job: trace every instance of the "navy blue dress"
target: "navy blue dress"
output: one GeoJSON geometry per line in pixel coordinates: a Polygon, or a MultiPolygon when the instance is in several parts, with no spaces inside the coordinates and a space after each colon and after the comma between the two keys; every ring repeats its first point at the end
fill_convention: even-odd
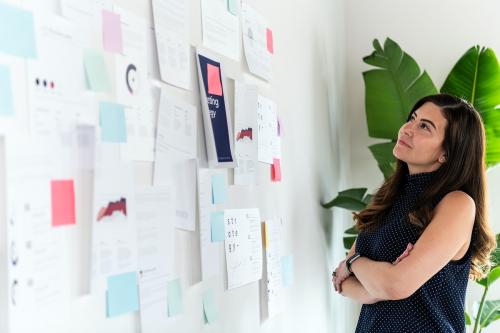
{"type": "MultiPolygon", "coordinates": [[[[355,333],[411,332],[448,333],[465,332],[464,305],[472,254],[470,245],[466,254],[458,260],[452,260],[408,298],[400,300],[392,300],[382,301],[372,304],[363,304],[361,310],[355,333]]],[[[375,230],[359,233],[356,243],[356,251],[372,260],[392,262],[405,250],[408,243],[415,244],[419,237],[418,228],[409,222],[407,215],[419,196],[432,179],[437,171],[412,174],[406,174],[403,182],[402,189],[390,210],[384,223],[375,230]]],[[[435,199],[434,207],[440,201],[435,199]]]]}

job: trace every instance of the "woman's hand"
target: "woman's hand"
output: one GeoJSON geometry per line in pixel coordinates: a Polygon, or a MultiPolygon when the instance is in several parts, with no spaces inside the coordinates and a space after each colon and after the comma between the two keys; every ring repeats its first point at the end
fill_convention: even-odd
{"type": "Polygon", "coordinates": [[[338,266],[335,270],[335,274],[332,278],[332,281],[334,285],[335,291],[339,292],[340,294],[342,290],[341,287],[342,282],[350,276],[351,274],[347,269],[345,262],[347,260],[345,259],[340,262],[338,266]]]}
{"type": "Polygon", "coordinates": [[[409,253],[413,248],[413,244],[411,243],[410,242],[407,246],[407,248],[405,250],[392,264],[396,265],[398,263],[402,261],[405,257],[409,255],[409,253]]]}

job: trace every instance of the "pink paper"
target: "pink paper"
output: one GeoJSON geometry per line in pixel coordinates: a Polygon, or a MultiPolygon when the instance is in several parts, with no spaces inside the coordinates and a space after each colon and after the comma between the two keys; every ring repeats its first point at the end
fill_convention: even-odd
{"type": "Polygon", "coordinates": [[[276,181],[281,181],[281,172],[280,159],[273,158],[273,163],[271,167],[271,173],[272,181],[278,182],[276,181]]]}
{"type": "Polygon", "coordinates": [[[273,34],[271,29],[267,28],[266,30],[267,42],[267,47],[268,51],[272,54],[274,54],[273,41],[273,34]]]}
{"type": "Polygon", "coordinates": [[[103,45],[104,49],[107,51],[115,53],[122,53],[123,48],[122,43],[122,37],[121,20],[120,15],[103,9],[102,14],[103,45]]]}
{"type": "Polygon", "coordinates": [[[74,184],[73,180],[51,180],[52,222],[52,227],[67,225],[71,225],[76,223],[75,210],[75,201],[74,184]]]}
{"type": "Polygon", "coordinates": [[[219,67],[209,64],[207,64],[207,68],[208,88],[208,93],[213,95],[222,96],[222,85],[221,83],[219,67]]]}

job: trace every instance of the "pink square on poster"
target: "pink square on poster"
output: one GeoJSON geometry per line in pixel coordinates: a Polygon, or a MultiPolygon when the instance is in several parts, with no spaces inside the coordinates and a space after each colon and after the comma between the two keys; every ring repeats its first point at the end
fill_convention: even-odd
{"type": "Polygon", "coordinates": [[[52,226],[54,227],[66,225],[72,225],[76,223],[75,210],[75,199],[74,184],[73,180],[51,180],[51,196],[52,218],[52,226]]]}
{"type": "Polygon", "coordinates": [[[122,42],[122,38],[121,19],[120,15],[103,9],[102,14],[102,20],[103,42],[103,48],[107,51],[115,53],[122,53],[123,47],[122,42]]]}
{"type": "Polygon", "coordinates": [[[280,159],[273,158],[273,163],[271,167],[271,173],[272,181],[279,182],[277,181],[281,181],[281,172],[280,159]]]}
{"type": "Polygon", "coordinates": [[[207,64],[207,69],[208,89],[208,93],[213,95],[222,96],[222,86],[220,76],[220,72],[219,67],[215,66],[211,64],[207,64]]]}
{"type": "Polygon", "coordinates": [[[273,39],[273,34],[271,29],[267,28],[266,31],[267,47],[268,51],[272,54],[274,54],[273,39]]]}

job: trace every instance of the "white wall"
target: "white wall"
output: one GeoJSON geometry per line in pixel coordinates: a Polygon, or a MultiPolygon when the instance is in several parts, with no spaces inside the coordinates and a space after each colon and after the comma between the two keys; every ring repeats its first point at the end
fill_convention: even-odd
{"type": "MultiPolygon", "coordinates": [[[[259,282],[229,291],[225,290],[225,279],[223,275],[200,283],[200,263],[198,233],[177,231],[177,249],[181,264],[178,268],[184,289],[184,314],[172,322],[171,332],[318,332],[345,331],[342,320],[346,301],[338,297],[334,299],[330,279],[333,264],[339,261],[343,252],[340,240],[342,231],[346,228],[344,212],[335,212],[336,227],[332,229],[332,212],[322,209],[319,203],[330,198],[347,185],[349,143],[345,115],[344,14],[343,1],[322,0],[313,2],[305,0],[277,1],[252,0],[248,2],[265,16],[273,29],[275,44],[275,54],[273,62],[274,79],[270,85],[243,73],[248,72],[244,58],[240,63],[222,58],[227,77],[246,79],[250,83],[258,83],[261,93],[275,99],[284,126],[282,171],[284,180],[279,184],[269,184],[269,166],[260,166],[258,175],[263,184],[252,189],[230,186],[229,201],[223,208],[260,207],[262,219],[282,216],[286,224],[286,248],[294,254],[295,284],[285,292],[285,312],[274,319],[261,322],[259,282]],[[216,289],[216,300],[220,307],[220,320],[212,325],[203,325],[201,294],[207,286],[216,289]],[[330,245],[333,238],[336,242],[334,253],[330,245]]],[[[94,294],[73,299],[64,316],[55,313],[53,317],[39,323],[40,332],[115,332],[126,333],[139,332],[139,314],[126,315],[106,320],[104,294],[94,294]]],[[[200,0],[191,0],[191,45],[202,44],[200,0]]],[[[130,10],[152,22],[150,1],[122,0],[111,3],[130,10]]],[[[187,92],[165,85],[170,92],[179,98],[198,104],[198,84],[193,73],[193,91],[187,92]]],[[[148,163],[136,163],[137,184],[147,184],[151,182],[152,165],[148,163]]],[[[52,4],[57,10],[57,0],[47,0],[46,4],[52,4]]],[[[77,271],[81,263],[75,260],[73,268],[77,271]]],[[[76,275],[77,284],[87,277],[76,275]]],[[[16,1],[29,7],[32,1],[16,1]]],[[[226,80],[226,84],[231,88],[232,80],[226,80]]],[[[26,318],[32,320],[32,314],[26,314],[26,318]]],[[[91,222],[79,220],[80,225],[91,222]]],[[[0,273],[5,277],[3,268],[0,273]]]]}
{"type": "MultiPolygon", "coordinates": [[[[371,1],[349,0],[346,4],[346,32],[347,46],[346,50],[347,68],[347,111],[349,119],[350,131],[352,176],[348,187],[368,187],[371,193],[384,181],[367,146],[380,141],[368,137],[365,117],[364,100],[364,87],[362,72],[372,67],[362,62],[362,58],[372,52],[372,40],[377,37],[382,44],[387,36],[396,41],[402,48],[414,58],[421,68],[426,70],[437,87],[441,87],[448,73],[456,62],[471,46],[478,45],[490,47],[500,56],[500,21],[497,16],[500,11],[500,2],[493,0],[474,1],[470,0],[443,0],[439,1],[427,0],[418,1],[400,0],[385,0],[371,1]]],[[[500,200],[500,166],[488,172],[488,178],[490,209],[490,222],[495,232],[500,232],[500,209],[498,204],[500,200]]],[[[467,304],[472,310],[472,301],[480,299],[482,289],[470,281],[467,296],[467,304]]],[[[500,285],[496,284],[490,289],[488,299],[500,299],[500,285]]],[[[484,331],[491,332],[500,330],[500,322],[497,322],[484,331]]],[[[357,321],[358,313],[354,313],[351,321],[357,321]]]]}

